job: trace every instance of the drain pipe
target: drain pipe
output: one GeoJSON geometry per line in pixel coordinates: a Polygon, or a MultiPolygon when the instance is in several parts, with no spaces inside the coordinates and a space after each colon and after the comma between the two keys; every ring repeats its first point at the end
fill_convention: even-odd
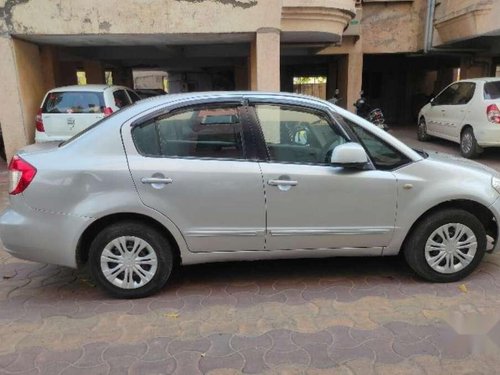
{"type": "Polygon", "coordinates": [[[434,19],[436,3],[436,0],[428,0],[427,7],[426,26],[425,30],[424,43],[424,54],[426,54],[433,50],[432,44],[433,40],[434,28],[434,19]]]}

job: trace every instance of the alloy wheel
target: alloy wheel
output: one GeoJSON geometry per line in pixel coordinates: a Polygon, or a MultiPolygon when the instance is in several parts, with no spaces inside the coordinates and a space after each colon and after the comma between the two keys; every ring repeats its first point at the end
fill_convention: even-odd
{"type": "Polygon", "coordinates": [[[158,259],[156,253],[150,244],[142,239],[134,236],[122,236],[113,240],[106,245],[100,257],[100,263],[102,272],[106,279],[112,284],[123,289],[135,289],[140,288],[149,283],[155,276],[158,266],[158,259]]]}
{"type": "Polygon", "coordinates": [[[425,258],[429,266],[435,271],[445,274],[455,273],[467,267],[474,259],[478,247],[478,243],[473,231],[466,225],[458,223],[450,223],[441,226],[432,232],[425,245],[425,258]]]}
{"type": "Polygon", "coordinates": [[[469,132],[465,132],[462,137],[461,147],[464,154],[469,154],[472,150],[474,141],[473,139],[473,135],[469,132]]]}

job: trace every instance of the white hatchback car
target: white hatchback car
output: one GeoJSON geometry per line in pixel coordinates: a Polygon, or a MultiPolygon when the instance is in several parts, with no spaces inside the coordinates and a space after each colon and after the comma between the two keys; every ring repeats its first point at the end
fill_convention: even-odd
{"type": "Polygon", "coordinates": [[[421,110],[418,117],[418,140],[426,141],[433,136],[453,141],[459,143],[461,153],[464,157],[471,158],[477,157],[485,147],[500,147],[500,78],[480,78],[457,81],[451,84],[442,91],[426,105],[421,110]]]}
{"type": "Polygon", "coordinates": [[[141,99],[133,90],[123,86],[97,85],[76,85],[52,89],[46,95],[36,116],[35,142],[63,141],[68,139],[98,121],[116,111],[141,99]]]}

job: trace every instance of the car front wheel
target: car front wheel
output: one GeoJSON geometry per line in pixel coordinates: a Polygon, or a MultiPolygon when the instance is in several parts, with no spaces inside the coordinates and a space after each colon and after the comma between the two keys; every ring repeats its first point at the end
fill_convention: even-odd
{"type": "Polygon", "coordinates": [[[114,297],[125,298],[139,298],[148,296],[160,290],[166,283],[172,271],[173,265],[173,256],[170,244],[166,238],[158,231],[140,222],[119,222],[111,225],[103,229],[96,237],[91,245],[89,254],[90,270],[92,277],[98,285],[114,297]]]}
{"type": "Polygon", "coordinates": [[[430,138],[427,132],[427,128],[426,123],[424,118],[422,117],[419,122],[418,126],[417,135],[419,141],[424,142],[429,140],[430,138]]]}
{"type": "Polygon", "coordinates": [[[486,248],[486,232],[480,221],[470,213],[459,209],[447,209],[433,214],[425,218],[419,223],[406,242],[404,252],[405,259],[411,268],[420,276],[427,280],[435,282],[451,282],[460,280],[472,272],[480,262],[484,255],[486,248]]]}

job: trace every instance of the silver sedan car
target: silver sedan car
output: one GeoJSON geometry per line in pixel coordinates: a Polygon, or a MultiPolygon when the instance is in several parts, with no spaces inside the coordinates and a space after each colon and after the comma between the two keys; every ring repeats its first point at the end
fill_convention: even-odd
{"type": "Polygon", "coordinates": [[[10,164],[10,204],[0,217],[0,236],[6,250],[16,257],[75,268],[87,266],[96,282],[115,297],[132,298],[149,295],[164,287],[175,266],[195,263],[282,258],[350,256],[391,256],[402,252],[410,267],[423,278],[435,282],[454,282],[471,273],[480,262],[486,251],[496,249],[500,216],[500,182],[495,171],[473,162],[441,154],[413,150],[382,130],[352,114],[327,102],[299,95],[243,92],[171,95],[141,101],[103,120],[64,143],[33,145],[19,151],[10,164]]]}

